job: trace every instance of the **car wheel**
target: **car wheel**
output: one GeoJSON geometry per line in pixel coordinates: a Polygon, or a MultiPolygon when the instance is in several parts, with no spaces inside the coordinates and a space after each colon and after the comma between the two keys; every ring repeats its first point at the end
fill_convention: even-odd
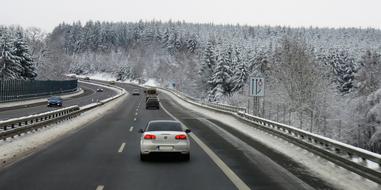
{"type": "Polygon", "coordinates": [[[148,155],[144,154],[140,154],[140,160],[143,161],[147,161],[148,159],[148,155]]]}
{"type": "Polygon", "coordinates": [[[183,160],[185,161],[189,161],[190,159],[190,153],[185,154],[181,155],[183,156],[183,160]]]}

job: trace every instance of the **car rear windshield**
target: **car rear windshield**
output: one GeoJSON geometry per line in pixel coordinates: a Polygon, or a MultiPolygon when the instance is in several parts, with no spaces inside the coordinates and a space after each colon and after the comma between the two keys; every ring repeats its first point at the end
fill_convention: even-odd
{"type": "Polygon", "coordinates": [[[61,100],[61,98],[59,97],[53,97],[49,98],[49,100],[61,100]]]}
{"type": "Polygon", "coordinates": [[[181,126],[180,123],[172,122],[152,122],[154,123],[150,123],[146,131],[183,131],[181,126]]]}
{"type": "Polygon", "coordinates": [[[150,103],[151,102],[158,102],[158,99],[156,98],[150,98],[146,101],[150,103]]]}
{"type": "Polygon", "coordinates": [[[153,95],[151,94],[156,94],[156,90],[154,89],[149,89],[148,91],[147,89],[147,94],[153,95]]]}

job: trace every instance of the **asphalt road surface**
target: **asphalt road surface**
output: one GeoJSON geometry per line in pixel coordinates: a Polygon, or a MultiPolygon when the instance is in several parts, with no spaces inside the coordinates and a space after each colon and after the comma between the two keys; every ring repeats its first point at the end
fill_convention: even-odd
{"type": "MultiPolygon", "coordinates": [[[[226,169],[216,164],[215,159],[191,138],[191,158],[189,162],[180,160],[175,156],[160,155],[146,162],[139,161],[139,143],[140,135],[137,129],[144,128],[148,121],[158,119],[172,119],[163,108],[159,110],[145,110],[144,95],[136,96],[130,95],[117,109],[77,132],[18,162],[0,171],[0,189],[12,190],[75,189],[114,189],[193,189],[237,189],[236,181],[229,177],[226,173],[226,169]]],[[[164,108],[193,131],[192,132],[222,160],[230,170],[236,174],[241,181],[251,189],[307,189],[311,187],[319,189],[333,189],[329,185],[309,174],[300,166],[255,141],[246,140],[242,135],[219,122],[211,120],[178,105],[162,93],[159,98],[164,108]],[[230,139],[224,133],[217,131],[213,125],[224,129],[249,145],[255,150],[236,146],[234,138],[230,139]]],[[[130,91],[137,87],[124,84],[118,84],[130,91]]]]}
{"type": "MultiPolygon", "coordinates": [[[[63,100],[63,107],[68,107],[73,105],[77,105],[81,106],[89,104],[93,102],[111,97],[117,94],[112,90],[107,88],[103,88],[104,92],[96,92],[96,88],[102,88],[96,85],[88,84],[79,82],[79,86],[84,90],[84,93],[78,96],[73,97],[63,100]]],[[[35,104],[23,107],[18,106],[14,108],[10,108],[0,109],[0,120],[5,120],[7,119],[19,117],[51,111],[57,109],[61,109],[58,107],[47,107],[47,102],[35,104]]]]}

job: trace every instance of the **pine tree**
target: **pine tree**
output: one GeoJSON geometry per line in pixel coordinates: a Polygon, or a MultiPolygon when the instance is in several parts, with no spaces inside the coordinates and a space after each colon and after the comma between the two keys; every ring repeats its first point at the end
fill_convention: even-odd
{"type": "Polygon", "coordinates": [[[0,80],[16,79],[20,78],[23,69],[19,61],[21,59],[15,55],[14,54],[14,49],[11,42],[11,36],[5,33],[1,36],[0,41],[0,49],[1,53],[0,58],[0,80]]]}
{"type": "Polygon", "coordinates": [[[210,40],[209,40],[205,49],[202,61],[200,71],[199,69],[199,73],[201,80],[201,85],[205,86],[202,88],[205,89],[207,91],[211,90],[211,86],[209,84],[209,80],[210,82],[213,75],[214,68],[216,64],[216,55],[214,41],[210,40]]]}
{"type": "Polygon", "coordinates": [[[331,65],[333,70],[334,75],[334,81],[337,85],[337,89],[342,93],[348,93],[353,88],[354,84],[353,85],[354,76],[356,72],[354,60],[352,57],[350,57],[349,53],[346,51],[341,50],[341,51],[336,50],[332,52],[325,58],[325,63],[331,65]]]}
{"type": "Polygon", "coordinates": [[[228,53],[226,53],[219,56],[218,57],[218,61],[211,80],[210,79],[209,83],[212,87],[212,88],[209,92],[209,96],[212,101],[218,100],[224,95],[230,95],[232,87],[231,76],[232,73],[229,64],[228,59],[229,61],[229,57],[228,53]]]}
{"type": "Polygon", "coordinates": [[[22,68],[21,75],[20,73],[21,78],[25,80],[28,79],[33,80],[37,75],[35,71],[36,70],[34,64],[34,62],[29,52],[29,49],[25,41],[21,32],[18,32],[16,38],[16,40],[14,42],[14,55],[18,57],[19,58],[19,62],[22,68]]]}
{"type": "Polygon", "coordinates": [[[359,61],[360,66],[361,64],[361,68],[355,78],[357,83],[358,92],[359,96],[369,95],[370,94],[381,88],[381,54],[373,50],[367,50],[364,55],[362,55],[360,60],[359,61]]]}
{"type": "Polygon", "coordinates": [[[248,78],[248,68],[246,62],[241,58],[241,54],[239,50],[235,48],[234,53],[234,57],[235,67],[234,72],[233,79],[232,83],[234,84],[234,88],[232,90],[233,92],[236,91],[240,90],[245,84],[248,78]]]}

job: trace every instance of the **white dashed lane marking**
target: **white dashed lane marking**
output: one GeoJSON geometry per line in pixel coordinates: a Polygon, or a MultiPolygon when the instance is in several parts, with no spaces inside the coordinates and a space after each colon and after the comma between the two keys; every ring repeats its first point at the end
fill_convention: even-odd
{"type": "Polygon", "coordinates": [[[132,125],[129,130],[131,133],[133,131],[134,127],[132,125]]]}
{"type": "Polygon", "coordinates": [[[103,190],[104,188],[104,186],[102,185],[98,185],[96,189],[97,190],[103,190]]]}
{"type": "Polygon", "coordinates": [[[124,148],[126,144],[127,143],[122,143],[122,144],[119,149],[118,152],[118,153],[122,153],[124,148]]]}

